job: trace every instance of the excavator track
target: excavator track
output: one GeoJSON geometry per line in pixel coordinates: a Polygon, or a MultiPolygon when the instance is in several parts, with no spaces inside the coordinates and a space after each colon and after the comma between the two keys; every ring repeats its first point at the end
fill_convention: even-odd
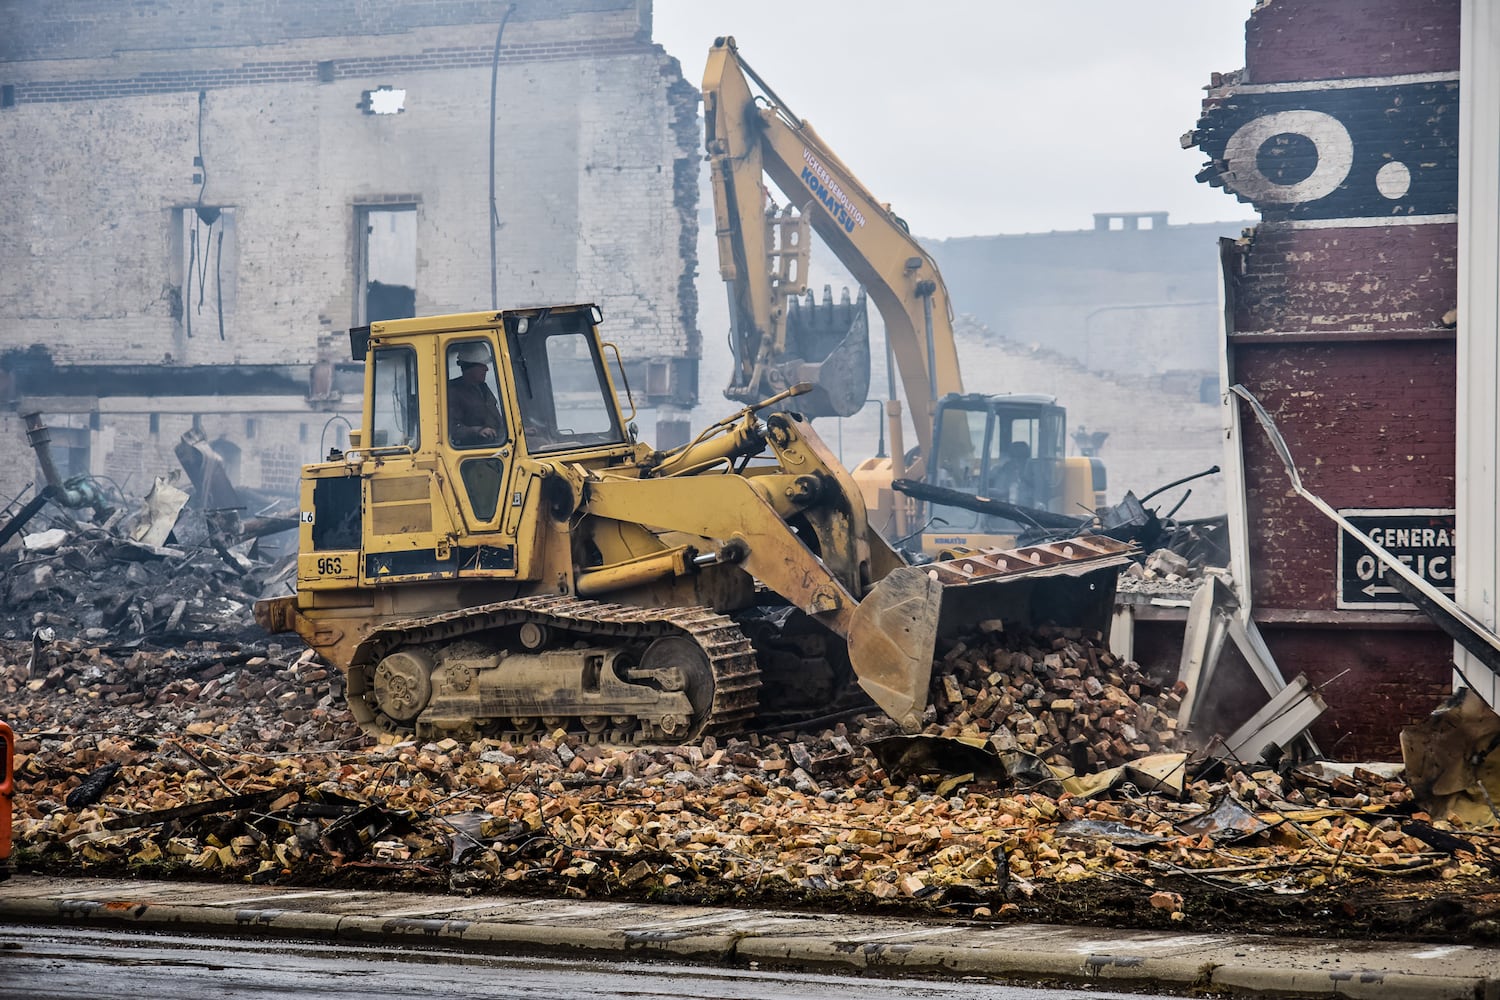
{"type": "MultiPolygon", "coordinates": [[[[733,620],[706,607],[646,608],[560,596],[536,596],[471,607],[436,615],[390,623],[372,631],[355,650],[348,671],[348,699],[352,713],[365,731],[383,738],[434,735],[432,724],[419,717],[398,720],[383,709],[392,703],[388,679],[383,694],[377,672],[384,660],[405,650],[420,650],[440,664],[421,703],[424,708],[442,684],[456,685],[438,672],[449,669],[442,658],[463,643],[490,637],[528,635],[538,643],[527,648],[534,655],[576,656],[581,646],[596,651],[637,650],[663,640],[687,640],[700,653],[712,682],[711,700],[698,686],[694,714],[682,727],[666,724],[638,704],[652,692],[650,685],[630,682],[634,707],[572,716],[547,708],[545,684],[556,688],[562,680],[539,684],[533,711],[507,709],[503,718],[484,714],[458,720],[444,719],[445,731],[466,731],[510,739],[531,740],[561,728],[578,731],[599,742],[685,742],[712,733],[743,730],[757,712],[760,674],[753,645],[733,620]]],[[[468,690],[462,676],[467,667],[458,667],[459,684],[468,690]]],[[[504,658],[494,670],[506,670],[504,658]]]]}

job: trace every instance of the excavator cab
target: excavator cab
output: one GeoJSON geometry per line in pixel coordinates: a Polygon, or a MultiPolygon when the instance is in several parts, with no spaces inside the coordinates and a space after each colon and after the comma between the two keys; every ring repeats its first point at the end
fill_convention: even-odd
{"type": "Polygon", "coordinates": [[[542,308],[535,317],[520,315],[509,320],[507,344],[514,380],[514,390],[527,453],[537,455],[626,444],[626,438],[605,371],[605,361],[599,349],[589,313],[581,310],[555,311],[542,308]]]}
{"type": "MultiPolygon", "coordinates": [[[[1074,496],[1068,471],[1070,462],[1065,453],[1066,412],[1051,396],[1038,394],[951,394],[938,401],[936,421],[937,460],[928,464],[926,483],[1028,508],[1057,513],[1079,513],[1077,505],[1093,506],[1094,495],[1074,496]]],[[[948,505],[930,504],[927,513],[930,522],[923,538],[923,549],[934,552],[958,546],[980,547],[1010,544],[1031,525],[1025,521],[948,505]]]]}

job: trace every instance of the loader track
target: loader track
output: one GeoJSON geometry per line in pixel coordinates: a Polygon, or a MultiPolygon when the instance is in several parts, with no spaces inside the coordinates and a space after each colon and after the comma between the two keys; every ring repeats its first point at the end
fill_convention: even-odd
{"type": "MultiPolygon", "coordinates": [[[[597,646],[622,647],[675,636],[692,641],[707,659],[713,682],[712,701],[707,711],[677,743],[715,733],[742,731],[758,711],[760,676],[754,647],[734,620],[705,607],[645,608],[560,596],[536,596],[471,607],[437,615],[390,623],[371,632],[356,649],[348,670],[350,707],[364,730],[378,736],[411,736],[413,728],[396,724],[376,706],[371,679],[376,666],[385,656],[401,648],[416,645],[439,647],[486,633],[529,625],[540,626],[559,638],[554,647],[582,641],[597,646]]],[[[606,733],[584,727],[582,719],[565,719],[564,728],[578,730],[593,740],[638,741],[664,738],[648,724],[620,723],[606,733]]],[[[534,722],[547,724],[498,730],[488,720],[474,719],[475,728],[497,737],[526,740],[548,735],[558,720],[537,713],[534,722]]]]}

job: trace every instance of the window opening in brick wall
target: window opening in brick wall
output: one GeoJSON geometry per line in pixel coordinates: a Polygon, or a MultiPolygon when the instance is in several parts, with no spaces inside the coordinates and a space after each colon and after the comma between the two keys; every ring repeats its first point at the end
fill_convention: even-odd
{"type": "Polygon", "coordinates": [[[189,338],[208,334],[225,341],[235,307],[237,279],[237,228],[234,208],[222,206],[184,206],[173,211],[173,234],[176,262],[174,281],[181,290],[180,301],[174,304],[183,331],[189,338]]]}
{"type": "Polygon", "coordinates": [[[356,227],[359,245],[356,257],[358,298],[354,325],[365,325],[382,320],[415,316],[416,228],[416,204],[356,205],[356,227]]]}
{"type": "Polygon", "coordinates": [[[90,430],[85,427],[59,427],[55,426],[48,429],[52,457],[60,475],[64,480],[91,474],[90,461],[90,430]]]}
{"type": "Polygon", "coordinates": [[[0,107],[9,108],[15,106],[15,89],[14,85],[4,85],[0,87],[0,107]]]}
{"type": "Polygon", "coordinates": [[[209,443],[212,450],[218,455],[221,460],[224,471],[227,475],[230,483],[239,483],[241,479],[241,460],[242,452],[241,447],[226,437],[222,436],[209,443]]]}

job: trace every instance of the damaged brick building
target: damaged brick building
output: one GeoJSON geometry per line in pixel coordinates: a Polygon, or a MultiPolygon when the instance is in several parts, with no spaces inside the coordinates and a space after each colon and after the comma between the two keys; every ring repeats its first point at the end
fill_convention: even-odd
{"type": "MultiPolygon", "coordinates": [[[[1454,0],[1270,0],[1255,5],[1247,23],[1245,69],[1213,78],[1198,126],[1183,140],[1210,158],[1199,178],[1254,206],[1263,219],[1243,240],[1223,242],[1225,385],[1243,384],[1262,402],[1284,435],[1306,488],[1380,539],[1409,565],[1493,628],[1495,621],[1496,80],[1500,23],[1484,3],[1454,0]]],[[[1296,493],[1282,463],[1246,404],[1231,394],[1225,403],[1231,509],[1245,527],[1234,545],[1243,612],[1287,677],[1306,672],[1331,708],[1312,731],[1324,751],[1349,760],[1391,755],[1401,726],[1429,713],[1458,684],[1470,683],[1494,702],[1494,679],[1489,669],[1458,650],[1463,677],[1453,678],[1454,642],[1390,586],[1356,540],[1296,493]]],[[[1258,706],[1266,699],[1252,680],[1243,682],[1258,693],[1219,701],[1258,706]]]]}
{"type": "Polygon", "coordinates": [[[343,443],[358,411],[358,381],[349,362],[347,328],[382,318],[507,306],[590,300],[601,303],[609,336],[620,344],[638,404],[656,409],[666,439],[683,431],[698,390],[696,308],[697,90],[651,37],[650,0],[535,0],[483,6],[456,0],[378,6],[359,2],[143,0],[131,4],[86,0],[60,5],[26,0],[9,5],[0,45],[0,193],[0,492],[9,498],[37,478],[23,428],[23,412],[42,412],[62,474],[106,477],[137,496],[177,465],[172,448],[190,428],[213,441],[241,485],[288,494],[302,464],[343,443]],[[490,123],[494,124],[492,229],[490,123]]]}

